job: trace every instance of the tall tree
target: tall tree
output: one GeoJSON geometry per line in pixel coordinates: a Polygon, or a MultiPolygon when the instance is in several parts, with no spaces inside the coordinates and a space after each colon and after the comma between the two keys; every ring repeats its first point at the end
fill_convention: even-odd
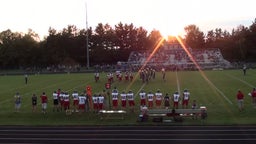
{"type": "Polygon", "coordinates": [[[31,30],[26,34],[14,33],[10,31],[12,30],[7,30],[0,33],[1,44],[0,55],[0,63],[1,67],[6,68],[24,68],[34,66],[38,64],[37,62],[37,58],[39,58],[38,53],[38,43],[35,39],[36,33],[35,33],[31,30]]]}
{"type": "Polygon", "coordinates": [[[158,43],[163,37],[160,32],[159,30],[154,30],[156,29],[152,30],[148,37],[149,43],[149,49],[153,50],[158,43]]]}
{"type": "Polygon", "coordinates": [[[186,33],[185,37],[186,43],[189,47],[193,48],[198,49],[204,48],[205,41],[204,38],[204,34],[201,30],[200,32],[199,26],[198,28],[197,26],[192,24],[193,25],[189,25],[184,28],[186,33]]]}

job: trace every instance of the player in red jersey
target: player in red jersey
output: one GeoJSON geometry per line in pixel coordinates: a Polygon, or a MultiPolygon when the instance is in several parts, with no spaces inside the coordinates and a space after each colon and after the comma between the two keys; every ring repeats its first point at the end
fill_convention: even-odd
{"type": "Polygon", "coordinates": [[[236,95],[238,103],[239,111],[242,111],[244,108],[244,94],[240,91],[242,90],[238,90],[237,95],[236,95]]]}
{"type": "Polygon", "coordinates": [[[59,96],[60,104],[60,110],[62,111],[64,108],[64,99],[65,93],[63,92],[61,92],[59,96]]]}
{"type": "Polygon", "coordinates": [[[252,97],[252,103],[254,108],[256,108],[256,89],[254,87],[251,93],[248,94],[252,97]]]}
{"type": "Polygon", "coordinates": [[[41,96],[40,95],[42,106],[42,111],[45,115],[46,112],[48,99],[47,95],[46,95],[44,91],[41,96]]]}
{"type": "Polygon", "coordinates": [[[61,92],[61,89],[59,89],[58,88],[57,93],[58,98],[61,92]]]}

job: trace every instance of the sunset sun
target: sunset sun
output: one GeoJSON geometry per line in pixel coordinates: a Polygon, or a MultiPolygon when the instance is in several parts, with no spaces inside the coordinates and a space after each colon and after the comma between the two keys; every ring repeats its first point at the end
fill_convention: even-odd
{"type": "Polygon", "coordinates": [[[184,31],[182,27],[180,26],[168,25],[170,26],[162,27],[160,30],[160,32],[163,37],[167,40],[169,36],[170,38],[170,36],[173,37],[171,36],[177,37],[175,36],[180,36],[184,35],[184,31]]]}

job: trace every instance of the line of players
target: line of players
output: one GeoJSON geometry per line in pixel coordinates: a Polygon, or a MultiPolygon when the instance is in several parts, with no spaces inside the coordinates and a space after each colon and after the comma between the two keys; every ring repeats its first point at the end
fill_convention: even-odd
{"type": "MultiPolygon", "coordinates": [[[[124,80],[127,81],[132,81],[133,79],[133,73],[130,71],[126,71],[124,74],[124,80]]],[[[123,80],[123,73],[121,71],[117,71],[115,72],[116,78],[119,82],[123,80]]],[[[113,83],[114,81],[114,77],[112,72],[111,72],[107,74],[107,78],[109,83],[113,83]]]]}
{"type": "Polygon", "coordinates": [[[53,111],[71,110],[75,112],[82,112],[87,111],[91,109],[95,111],[96,112],[99,110],[105,109],[104,106],[105,104],[106,106],[106,93],[104,92],[97,95],[95,93],[92,97],[91,94],[88,94],[88,91],[80,94],[76,91],[74,91],[71,95],[67,92],[64,92],[59,89],[57,90],[59,91],[54,91],[53,94],[53,102],[54,106],[53,111]],[[71,100],[73,103],[72,108],[71,105],[71,100]]]}
{"type": "MultiPolygon", "coordinates": [[[[130,71],[126,71],[124,74],[124,80],[127,81],[132,81],[134,76],[133,77],[133,73],[130,71]]],[[[108,72],[110,73],[107,73],[107,79],[108,83],[113,83],[114,81],[114,74],[112,72],[108,72]]],[[[115,72],[116,78],[119,82],[122,81],[123,81],[123,73],[121,71],[117,71],[115,72]]],[[[98,71],[94,73],[95,82],[98,82],[100,78],[100,74],[98,71]]]]}
{"type": "MultiPolygon", "coordinates": [[[[189,99],[190,97],[190,93],[189,91],[185,89],[182,94],[182,98],[178,92],[174,93],[170,99],[169,94],[166,94],[164,97],[162,93],[159,89],[156,93],[151,92],[151,91],[147,93],[143,90],[142,89],[139,93],[140,103],[141,106],[148,106],[148,108],[153,108],[154,106],[157,108],[161,108],[163,104],[165,108],[171,108],[170,104],[172,100],[173,104],[172,108],[176,108],[176,110],[179,106],[179,102],[182,102],[182,108],[188,108],[189,99]]],[[[70,104],[72,98],[73,102],[73,110],[77,112],[80,111],[80,112],[84,112],[87,108],[88,111],[90,106],[90,98],[88,95],[84,94],[80,94],[76,91],[73,92],[70,97],[69,93],[60,91],[60,88],[59,90],[54,92],[53,95],[53,101],[54,107],[53,111],[58,111],[67,110],[71,109],[70,104]]],[[[118,109],[120,104],[122,109],[126,109],[128,105],[129,107],[132,112],[134,111],[135,101],[135,97],[134,93],[130,90],[126,93],[125,91],[119,92],[116,87],[112,90],[111,94],[112,104],[111,103],[113,110],[118,109]]],[[[101,93],[97,95],[95,94],[91,97],[92,101],[92,107],[95,112],[99,110],[106,109],[106,95],[102,95],[101,93]]]]}
{"type": "MultiPolygon", "coordinates": [[[[163,104],[165,108],[171,108],[170,103],[173,102],[173,106],[172,108],[178,109],[179,107],[179,103],[182,102],[182,108],[188,108],[189,101],[190,97],[190,92],[186,89],[185,89],[182,94],[182,98],[178,92],[175,92],[170,99],[168,92],[164,97],[161,91],[159,90],[158,89],[156,93],[151,92],[151,91],[147,93],[143,90],[142,89],[139,93],[140,101],[140,105],[142,106],[146,106],[149,108],[153,108],[154,106],[157,108],[162,108],[162,106],[163,104]]],[[[123,91],[119,94],[117,89],[115,88],[114,88],[111,95],[112,97],[112,103],[113,109],[117,109],[120,101],[122,109],[127,107],[127,100],[129,105],[129,106],[132,111],[134,110],[135,103],[134,100],[135,99],[134,94],[131,90],[127,93],[124,91],[123,91]]],[[[191,104],[194,105],[194,104],[195,103],[191,104]]]]}
{"type": "Polygon", "coordinates": [[[70,95],[72,96],[71,98],[68,92],[64,92],[59,89],[58,90],[53,92],[52,97],[53,95],[53,106],[54,104],[53,111],[71,110],[70,103],[72,98],[73,102],[73,110],[77,112],[80,111],[80,112],[84,112],[87,106],[89,105],[88,100],[88,96],[85,94],[80,94],[76,91],[75,91],[70,95]]]}

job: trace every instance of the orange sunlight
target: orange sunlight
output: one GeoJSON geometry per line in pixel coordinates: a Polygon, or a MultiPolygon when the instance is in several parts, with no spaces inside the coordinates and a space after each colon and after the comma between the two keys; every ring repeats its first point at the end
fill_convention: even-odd
{"type": "MultiPolygon", "coordinates": [[[[146,61],[144,63],[141,67],[139,71],[140,71],[145,68],[147,64],[151,59],[157,51],[161,46],[164,41],[164,38],[160,38],[157,43],[156,43],[154,48],[152,52],[150,53],[149,57],[147,57],[146,61]]],[[[129,90],[135,81],[139,76],[139,72],[138,74],[137,72],[132,82],[126,87],[126,91],[129,90]]]]}
{"type": "MultiPolygon", "coordinates": [[[[185,45],[181,38],[180,37],[176,37],[178,41],[181,45],[184,50],[187,54],[192,62],[194,63],[201,75],[208,84],[213,90],[213,91],[215,94],[216,95],[220,97],[221,96],[223,96],[226,101],[230,104],[233,104],[232,101],[229,100],[225,95],[226,94],[221,93],[223,92],[219,90],[214,84],[214,83],[211,82],[213,81],[210,81],[204,72],[196,61],[194,57],[192,55],[188,49],[185,45]]],[[[230,108],[229,110],[226,104],[225,106],[228,110],[230,113],[230,108]]]]}
{"type": "Polygon", "coordinates": [[[167,26],[160,26],[159,30],[164,39],[167,40],[170,38],[168,37],[176,37],[180,36],[183,37],[185,33],[184,30],[184,28],[183,28],[179,25],[178,24],[176,25],[167,24],[167,26]]]}

